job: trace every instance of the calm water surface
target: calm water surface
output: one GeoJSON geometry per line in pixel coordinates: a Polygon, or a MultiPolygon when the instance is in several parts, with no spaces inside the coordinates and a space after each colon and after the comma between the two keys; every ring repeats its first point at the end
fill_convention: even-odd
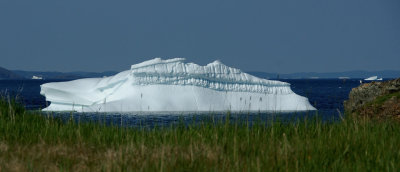
{"type": "MultiPolygon", "coordinates": [[[[346,100],[351,89],[360,85],[359,79],[350,79],[346,80],[332,79],[285,79],[280,81],[289,82],[293,91],[298,94],[309,98],[311,104],[319,110],[317,112],[313,111],[306,112],[286,113],[236,113],[228,115],[226,113],[220,114],[211,112],[206,114],[188,113],[160,114],[132,113],[43,113],[46,115],[68,120],[72,119],[78,122],[91,121],[99,122],[109,124],[127,126],[167,126],[181,122],[188,124],[201,121],[205,119],[216,120],[225,120],[228,116],[231,120],[242,121],[264,121],[278,118],[284,121],[291,121],[307,117],[311,117],[317,115],[324,120],[339,120],[339,112],[343,113],[343,101],[346,100]]],[[[45,107],[51,102],[46,102],[44,97],[40,94],[40,85],[44,83],[62,81],[64,80],[0,80],[0,90],[2,94],[8,94],[13,97],[18,96],[25,105],[28,110],[37,110],[45,107]]]]}

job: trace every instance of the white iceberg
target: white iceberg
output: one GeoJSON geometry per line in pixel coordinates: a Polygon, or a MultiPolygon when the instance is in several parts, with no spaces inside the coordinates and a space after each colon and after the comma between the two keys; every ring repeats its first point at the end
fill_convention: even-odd
{"type": "Polygon", "coordinates": [[[368,81],[379,81],[384,80],[382,78],[378,78],[378,76],[373,76],[369,77],[363,80],[368,81]]]}
{"type": "Polygon", "coordinates": [[[32,79],[35,80],[41,80],[44,79],[40,76],[32,76],[32,79]]]}
{"type": "Polygon", "coordinates": [[[159,58],[132,65],[130,70],[124,71],[110,77],[81,79],[65,82],[54,82],[41,85],[41,93],[51,104],[43,111],[67,111],[90,112],[165,112],[232,111],[295,111],[316,110],[309,102],[307,98],[295,94],[290,88],[290,84],[285,82],[275,81],[263,79],[245,73],[238,69],[229,67],[218,61],[202,66],[192,63],[185,63],[183,58],[178,58],[163,60],[159,58]]]}

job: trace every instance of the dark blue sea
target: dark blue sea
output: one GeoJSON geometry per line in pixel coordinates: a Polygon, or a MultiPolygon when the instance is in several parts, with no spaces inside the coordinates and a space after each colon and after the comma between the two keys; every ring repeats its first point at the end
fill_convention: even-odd
{"type": "MultiPolygon", "coordinates": [[[[334,79],[281,79],[281,81],[290,83],[293,91],[298,94],[307,97],[312,105],[318,109],[318,111],[283,113],[250,113],[232,114],[224,113],[220,114],[211,112],[206,114],[197,114],[193,113],[189,114],[166,114],[114,113],[47,113],[43,112],[43,115],[56,117],[65,120],[74,120],[80,122],[92,121],[121,126],[167,126],[183,122],[186,124],[194,122],[198,122],[204,119],[208,119],[225,120],[228,116],[230,120],[243,121],[267,121],[273,119],[278,119],[282,121],[295,121],[304,118],[318,117],[325,121],[338,121],[343,114],[343,101],[348,99],[348,95],[351,89],[360,85],[359,79],[346,79],[348,80],[334,79]]],[[[40,94],[40,85],[44,83],[51,82],[66,81],[64,80],[0,80],[0,91],[2,95],[9,95],[12,97],[16,97],[30,110],[39,110],[51,103],[45,101],[45,97],[40,94]]]]}

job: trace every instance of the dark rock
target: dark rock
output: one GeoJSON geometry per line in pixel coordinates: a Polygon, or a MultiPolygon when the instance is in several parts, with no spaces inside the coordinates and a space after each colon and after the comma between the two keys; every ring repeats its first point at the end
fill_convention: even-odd
{"type": "Polygon", "coordinates": [[[344,106],[346,113],[360,115],[364,116],[379,117],[400,117],[400,78],[397,79],[383,82],[375,82],[367,83],[363,84],[358,87],[352,89],[349,95],[349,100],[344,101],[344,106]]]}

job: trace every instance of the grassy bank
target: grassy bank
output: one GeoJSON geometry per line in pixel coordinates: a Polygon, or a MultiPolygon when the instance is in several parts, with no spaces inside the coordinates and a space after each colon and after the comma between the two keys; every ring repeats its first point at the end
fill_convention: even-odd
{"type": "Polygon", "coordinates": [[[184,171],[194,170],[199,171],[264,171],[268,170],[287,171],[336,171],[349,170],[364,171],[368,170],[381,171],[394,171],[400,168],[400,126],[397,122],[386,121],[374,122],[367,119],[353,119],[347,116],[342,122],[330,123],[323,123],[318,120],[308,120],[287,124],[276,122],[266,125],[262,123],[249,127],[244,123],[239,124],[227,121],[215,124],[211,122],[205,122],[199,125],[180,125],[164,128],[145,129],[113,127],[90,123],[77,124],[72,122],[64,123],[56,119],[46,118],[38,113],[25,111],[23,107],[4,97],[0,102],[0,171],[18,170],[51,171],[63,170],[72,171],[91,171],[95,170],[116,171],[184,171]]]}

